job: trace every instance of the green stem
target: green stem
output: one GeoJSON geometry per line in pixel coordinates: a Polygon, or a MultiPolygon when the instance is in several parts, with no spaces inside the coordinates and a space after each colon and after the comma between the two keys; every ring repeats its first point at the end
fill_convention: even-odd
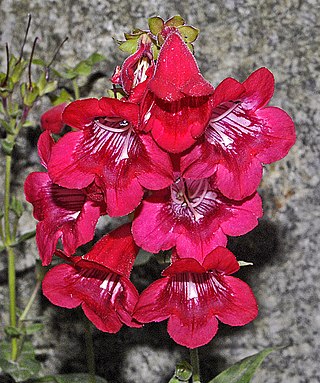
{"type": "Polygon", "coordinates": [[[200,369],[199,362],[198,349],[196,348],[194,349],[190,349],[190,358],[192,369],[192,382],[195,383],[201,383],[200,376],[200,369]]]}
{"type": "Polygon", "coordinates": [[[36,297],[38,292],[41,285],[41,281],[37,281],[37,282],[30,298],[24,310],[19,319],[19,326],[21,326],[31,308],[36,297]]]}
{"type": "MultiPolygon", "coordinates": [[[[8,256],[8,273],[9,295],[9,302],[10,324],[11,327],[16,327],[17,322],[16,307],[16,282],[15,259],[15,254],[12,248],[10,247],[12,238],[11,237],[9,216],[10,208],[10,193],[11,173],[12,155],[6,155],[5,187],[4,204],[4,225],[5,245],[7,250],[8,256]]],[[[18,345],[17,338],[12,337],[11,342],[11,358],[14,362],[16,360],[18,353],[18,345]]]]}
{"type": "Polygon", "coordinates": [[[95,370],[95,363],[94,348],[92,332],[92,327],[91,322],[89,322],[86,317],[85,320],[85,333],[86,351],[86,355],[87,361],[88,371],[90,375],[90,383],[96,383],[95,370]]]}
{"type": "Polygon", "coordinates": [[[72,81],[74,92],[75,98],[76,100],[80,98],[80,92],[79,87],[77,83],[76,79],[72,81]]]}

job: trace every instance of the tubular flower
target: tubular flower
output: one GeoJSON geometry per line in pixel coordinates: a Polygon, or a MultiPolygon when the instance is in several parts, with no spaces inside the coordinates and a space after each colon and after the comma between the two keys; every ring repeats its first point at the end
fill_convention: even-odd
{"type": "Polygon", "coordinates": [[[49,110],[42,114],[41,119],[41,127],[43,130],[47,130],[53,133],[60,134],[64,126],[64,122],[62,120],[62,114],[67,104],[68,103],[64,102],[49,109],[49,110]]]}
{"type": "Polygon", "coordinates": [[[125,60],[121,68],[117,68],[112,80],[115,84],[120,84],[125,92],[129,95],[132,102],[136,99],[136,101],[140,100],[147,84],[148,80],[153,75],[154,69],[154,65],[151,42],[148,36],[144,34],[139,41],[139,49],[125,60]]]}
{"type": "Polygon", "coordinates": [[[155,140],[161,147],[169,152],[181,152],[188,148],[196,142],[197,137],[202,134],[210,118],[211,112],[210,97],[213,93],[213,88],[201,75],[195,59],[182,39],[178,31],[173,30],[168,36],[160,51],[154,75],[148,83],[146,94],[142,107],[142,123],[144,131],[151,131],[152,135],[155,140]]]}
{"type": "MultiPolygon", "coordinates": [[[[93,183],[87,187],[82,189],[67,189],[53,183],[47,172],[34,172],[28,175],[24,185],[26,200],[32,204],[34,208],[34,216],[39,222],[36,229],[36,239],[40,257],[42,260],[43,265],[50,265],[58,240],[61,239],[65,253],[69,255],[73,254],[78,246],[82,245],[92,240],[96,224],[100,216],[107,213],[103,195],[101,189],[93,183]]],[[[48,132],[44,132],[40,138],[38,146],[42,164],[46,167],[46,162],[50,156],[50,152],[51,148],[54,144],[48,132]]]]}
{"type": "Polygon", "coordinates": [[[135,216],[132,227],[134,239],[138,245],[147,251],[155,253],[175,247],[179,256],[195,258],[201,262],[206,254],[215,247],[226,245],[227,240],[226,235],[238,236],[246,233],[254,228],[257,224],[257,219],[262,216],[261,199],[257,193],[240,201],[229,200],[220,193],[214,183],[214,179],[190,180],[179,178],[170,187],[164,190],[155,192],[143,201],[135,216]]]}
{"type": "Polygon", "coordinates": [[[133,317],[141,323],[158,322],[168,319],[168,332],[175,342],[189,348],[195,348],[207,344],[215,335],[218,329],[218,319],[223,323],[233,326],[242,326],[253,320],[257,315],[257,304],[250,287],[242,281],[229,275],[239,270],[239,265],[234,256],[230,251],[222,247],[218,247],[207,255],[201,263],[194,259],[178,259],[161,274],[165,277],[151,284],[140,296],[134,312],[133,317]]]}
{"type": "Polygon", "coordinates": [[[105,236],[83,257],[72,257],[69,264],[61,264],[52,268],[46,275],[42,285],[44,295],[55,305],[67,308],[74,308],[80,305],[88,319],[101,331],[113,333],[119,331],[123,324],[133,327],[140,327],[132,320],[131,316],[138,299],[138,293],[135,287],[129,280],[131,269],[138,250],[133,241],[130,231],[130,225],[126,224],[105,236]]]}
{"type": "Polygon", "coordinates": [[[53,181],[63,187],[80,189],[88,186],[94,181],[103,189],[106,197],[107,211],[110,216],[118,216],[125,215],[133,211],[140,202],[144,193],[144,188],[155,190],[167,187],[172,181],[172,166],[169,156],[158,147],[149,135],[137,133],[135,129],[138,123],[138,112],[139,108],[136,104],[109,98],[95,99],[91,98],[73,102],[66,108],[63,114],[64,122],[78,130],[67,134],[59,140],[53,149],[48,166],[49,174],[53,181]]]}
{"type": "Polygon", "coordinates": [[[206,128],[204,135],[196,146],[181,159],[181,168],[187,178],[198,178],[207,177],[216,172],[217,186],[222,193],[229,198],[239,200],[250,195],[258,188],[262,175],[262,164],[277,161],[285,156],[295,141],[295,134],[293,120],[282,110],[275,107],[265,107],[271,98],[274,90],[274,78],[270,71],[265,68],[261,68],[251,74],[246,81],[242,84],[231,78],[226,79],[217,87],[212,101],[213,105],[211,118],[206,128]]]}

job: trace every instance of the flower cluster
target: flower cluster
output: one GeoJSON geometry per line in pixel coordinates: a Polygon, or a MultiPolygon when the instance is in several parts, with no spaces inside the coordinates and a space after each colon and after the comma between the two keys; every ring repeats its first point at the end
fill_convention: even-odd
{"type": "Polygon", "coordinates": [[[263,165],[283,158],[295,141],[294,125],[290,117],[281,109],[268,106],[274,90],[274,77],[266,67],[256,70],[242,83],[230,77],[224,80],[215,88],[203,78],[193,55],[178,26],[167,21],[156,36],[151,31],[142,31],[136,37],[136,50],[113,74],[114,97],[80,99],[47,112],[42,119],[43,131],[38,144],[40,158],[47,171],[29,174],[25,184],[26,199],[34,205],[34,216],[38,221],[36,238],[43,265],[50,265],[54,253],[66,262],[52,268],[43,280],[43,292],[52,303],[69,309],[81,305],[88,318],[102,331],[117,332],[123,324],[136,327],[148,322],[168,320],[168,333],[179,344],[194,348],[208,343],[216,333],[219,321],[234,326],[245,325],[257,316],[257,305],[252,292],[247,284],[231,275],[240,268],[236,258],[227,248],[227,236],[240,236],[253,229],[262,215],[262,205],[257,189],[261,179],[263,165]],[[139,247],[154,254],[164,250],[172,250],[171,265],[163,271],[162,276],[139,295],[129,278],[139,247]],[[106,235],[83,257],[73,255],[78,247],[92,240],[99,217],[106,214],[112,217],[128,215],[133,212],[133,222],[122,226],[106,235]],[[73,129],[55,142],[51,133],[58,133],[65,124],[73,129]],[[59,239],[63,250],[56,250],[59,239]]]}

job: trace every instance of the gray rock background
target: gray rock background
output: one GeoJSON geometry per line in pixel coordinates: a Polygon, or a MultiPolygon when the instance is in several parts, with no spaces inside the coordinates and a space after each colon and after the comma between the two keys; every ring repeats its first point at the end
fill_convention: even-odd
{"type": "MultiPolygon", "coordinates": [[[[230,240],[230,247],[240,259],[254,262],[254,266],[241,271],[239,275],[251,285],[257,297],[260,308],[259,316],[253,323],[241,328],[232,328],[221,325],[217,336],[206,346],[199,349],[204,382],[237,360],[270,346],[288,346],[270,355],[254,378],[254,383],[315,383],[320,381],[319,363],[320,345],[319,281],[320,219],[319,169],[320,127],[319,93],[320,81],[320,4],[318,0],[224,0],[174,1],[166,3],[142,0],[123,1],[75,0],[9,0],[0,2],[1,16],[1,46],[7,42],[18,51],[23,37],[28,11],[33,15],[31,35],[40,37],[39,53],[48,59],[58,42],[69,35],[69,42],[62,48],[59,61],[71,63],[97,51],[107,56],[107,60],[101,68],[108,77],[99,80],[91,94],[100,97],[109,85],[106,79],[112,74],[114,66],[121,63],[125,56],[117,50],[112,37],[120,38],[133,27],[147,28],[147,17],[159,15],[166,19],[180,13],[190,24],[200,28],[201,32],[196,45],[196,56],[204,76],[216,86],[225,77],[232,76],[242,81],[255,69],[265,65],[275,74],[276,88],[272,104],[286,110],[294,119],[297,131],[297,143],[284,160],[266,167],[260,190],[264,203],[264,217],[257,228],[246,236],[230,240]]],[[[114,383],[166,383],[174,368],[175,362],[187,356],[187,351],[170,341],[164,324],[149,324],[141,330],[123,328],[117,336],[94,332],[97,368],[99,374],[114,383]]],[[[46,324],[45,331],[35,339],[38,357],[44,362],[46,373],[85,371],[85,360],[83,348],[83,329],[79,313],[51,306],[44,298],[39,298],[30,316],[43,316],[46,324]]],[[[35,147],[35,132],[20,137],[13,185],[19,195],[25,176],[32,170],[39,168],[35,147]]],[[[18,258],[18,297],[21,307],[27,299],[34,283],[33,267],[36,257],[36,247],[32,243],[20,252],[18,258]]],[[[145,267],[136,267],[132,279],[141,289],[159,276],[161,267],[151,260],[145,267]]],[[[5,308],[7,304],[5,268],[5,259],[2,255],[0,274],[0,304],[5,308]]],[[[23,218],[22,231],[29,231],[34,225],[30,207],[23,218]]],[[[34,116],[35,121],[46,106],[42,105],[34,116]]],[[[6,316],[2,310],[1,324],[5,324],[6,316]]],[[[102,221],[100,226],[102,231],[108,223],[102,221]]],[[[0,176],[3,183],[3,167],[0,176]]]]}

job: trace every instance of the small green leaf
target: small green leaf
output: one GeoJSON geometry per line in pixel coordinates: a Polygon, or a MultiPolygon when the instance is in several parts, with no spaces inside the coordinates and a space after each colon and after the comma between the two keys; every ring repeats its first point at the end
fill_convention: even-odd
{"type": "Polygon", "coordinates": [[[92,65],[94,65],[103,61],[106,60],[106,57],[98,53],[94,53],[88,57],[87,61],[92,65]]]}
{"type": "Polygon", "coordinates": [[[161,32],[164,27],[164,20],[160,17],[156,16],[148,19],[149,28],[151,33],[155,36],[159,33],[161,32]]]}
{"type": "Polygon", "coordinates": [[[127,53],[132,54],[136,52],[138,44],[138,39],[131,39],[133,40],[128,40],[124,42],[120,45],[119,44],[119,49],[124,52],[129,52],[127,53]]]}
{"type": "Polygon", "coordinates": [[[11,199],[10,206],[10,210],[15,214],[17,218],[20,218],[22,216],[24,209],[21,201],[20,201],[14,196],[12,196],[11,199]]]}
{"type": "Polygon", "coordinates": [[[0,372],[8,373],[17,381],[23,381],[31,378],[35,376],[39,373],[41,365],[35,358],[34,350],[31,342],[25,342],[22,350],[16,362],[10,360],[11,357],[10,352],[11,347],[8,343],[2,342],[0,345],[0,372]]]}
{"type": "Polygon", "coordinates": [[[276,350],[272,348],[268,348],[258,353],[243,359],[227,369],[221,373],[208,383],[249,383],[254,375],[256,371],[263,361],[271,352],[276,350]]]}
{"type": "Polygon", "coordinates": [[[35,324],[31,324],[25,327],[26,333],[28,335],[33,334],[37,332],[42,331],[44,327],[44,324],[42,323],[33,323],[35,324]]]}
{"type": "Polygon", "coordinates": [[[29,120],[26,120],[23,125],[23,127],[27,128],[30,127],[34,127],[35,125],[35,123],[29,120]]]}
{"type": "Polygon", "coordinates": [[[185,41],[185,42],[190,43],[194,42],[198,36],[199,34],[199,29],[195,28],[191,26],[182,26],[178,28],[178,29],[182,36],[185,41]]]}
{"type": "Polygon", "coordinates": [[[32,84],[32,88],[30,91],[27,86],[25,89],[25,94],[23,98],[24,105],[30,107],[33,105],[39,95],[39,90],[36,84],[32,84]]]}
{"type": "Polygon", "coordinates": [[[22,243],[32,238],[36,235],[36,230],[32,230],[34,231],[27,232],[22,235],[19,237],[18,238],[15,243],[12,244],[11,247],[14,247],[21,243],[22,243]]]}
{"type": "Polygon", "coordinates": [[[17,328],[12,326],[6,326],[4,329],[5,332],[7,336],[9,336],[11,338],[16,338],[21,336],[22,335],[21,331],[17,328]]]}
{"type": "Polygon", "coordinates": [[[14,134],[15,128],[15,122],[14,120],[10,120],[10,122],[7,121],[3,119],[0,119],[0,125],[4,127],[4,128],[8,134],[14,134]]]}
{"type": "Polygon", "coordinates": [[[73,101],[73,97],[72,96],[66,89],[62,89],[59,95],[55,97],[54,96],[53,106],[55,106],[65,102],[68,102],[73,101]]]}
{"type": "Polygon", "coordinates": [[[166,21],[165,25],[167,26],[178,27],[184,25],[185,21],[180,15],[176,15],[170,18],[170,19],[166,21]]]}
{"type": "Polygon", "coordinates": [[[86,61],[82,61],[74,68],[74,72],[79,75],[84,76],[89,76],[91,73],[92,69],[92,65],[86,61]]]}
{"type": "Polygon", "coordinates": [[[48,66],[47,65],[45,61],[41,59],[37,58],[36,58],[32,60],[32,64],[37,65],[44,67],[48,66]]]}
{"type": "Polygon", "coordinates": [[[13,83],[15,84],[20,80],[25,69],[27,65],[27,63],[22,60],[19,63],[14,66],[13,71],[10,77],[11,77],[13,83]]]}
{"type": "Polygon", "coordinates": [[[47,83],[43,89],[40,93],[39,95],[42,96],[49,93],[54,92],[57,88],[58,84],[57,81],[50,81],[52,82],[47,82],[47,83]]]}
{"type": "Polygon", "coordinates": [[[11,155],[15,144],[14,140],[10,139],[13,136],[8,136],[6,139],[2,140],[1,145],[3,150],[6,155],[11,155]]]}

